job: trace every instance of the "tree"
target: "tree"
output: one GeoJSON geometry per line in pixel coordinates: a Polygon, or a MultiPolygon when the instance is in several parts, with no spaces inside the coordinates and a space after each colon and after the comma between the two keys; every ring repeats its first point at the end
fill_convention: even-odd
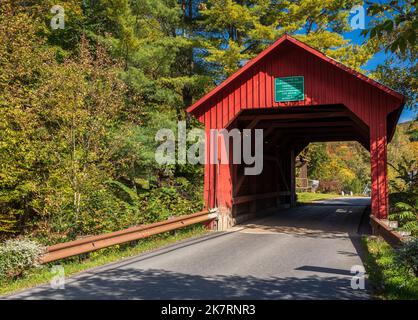
{"type": "MultiPolygon", "coordinates": [[[[97,47],[95,53],[91,53],[84,38],[80,44],[78,57],[59,63],[55,60],[54,50],[45,46],[42,39],[37,36],[37,23],[24,11],[15,11],[7,3],[0,13],[0,50],[1,56],[0,65],[4,73],[0,79],[2,146],[1,186],[0,201],[3,212],[10,223],[2,229],[12,231],[27,230],[37,219],[47,223],[43,227],[54,232],[79,233],[91,232],[91,222],[98,219],[103,209],[112,207],[116,210],[117,205],[102,202],[106,197],[106,190],[103,186],[104,180],[112,175],[112,168],[109,164],[108,141],[110,128],[117,125],[123,108],[125,85],[119,78],[117,65],[106,54],[102,48],[97,47]]],[[[100,219],[106,220],[104,215],[100,219]]]]}
{"type": "Polygon", "coordinates": [[[310,179],[320,180],[320,187],[325,186],[328,191],[338,192],[342,190],[348,191],[352,191],[357,194],[362,193],[366,185],[370,184],[370,173],[369,154],[358,142],[331,142],[329,143],[311,143],[303,152],[304,157],[308,160],[308,175],[310,179]]]}
{"type": "Polygon", "coordinates": [[[362,46],[354,45],[342,37],[341,32],[349,30],[348,19],[349,9],[358,1],[336,1],[332,0],[322,1],[317,0],[301,1],[282,1],[250,0],[246,1],[224,0],[208,0],[207,8],[201,11],[202,18],[200,23],[206,31],[200,37],[202,48],[206,49],[201,53],[212,65],[211,69],[219,81],[237,70],[243,62],[255,56],[280,36],[286,33],[293,35],[301,40],[352,67],[358,69],[371,58],[375,48],[369,44],[362,46]]]}
{"type": "Polygon", "coordinates": [[[30,232],[45,243],[60,242],[81,235],[117,230],[133,225],[157,221],[171,215],[189,213],[200,208],[201,203],[197,198],[202,183],[195,178],[201,168],[162,168],[154,162],[155,132],[162,127],[175,128],[177,119],[184,119],[184,85],[190,81],[201,81],[198,74],[191,80],[179,62],[184,55],[184,48],[190,48],[190,41],[177,34],[177,29],[181,22],[181,13],[176,1],[83,1],[71,1],[63,4],[70,18],[66,24],[71,32],[49,29],[49,1],[29,1],[22,3],[6,0],[0,10],[0,65],[2,72],[0,79],[1,133],[0,232],[30,232]]]}
{"type": "Polygon", "coordinates": [[[418,25],[418,14],[417,10],[418,4],[418,0],[395,0],[384,3],[377,3],[369,1],[365,1],[368,6],[368,13],[372,18],[373,26],[361,32],[364,35],[369,35],[372,40],[377,38],[387,50],[394,52],[398,51],[402,54],[404,54],[408,51],[415,51],[416,55],[416,45],[418,25]]]}
{"type": "Polygon", "coordinates": [[[418,27],[417,12],[418,0],[408,1],[396,0],[381,4],[368,2],[368,13],[371,17],[372,26],[361,33],[369,36],[369,43],[375,42],[380,48],[392,53],[384,63],[378,66],[372,76],[383,83],[407,96],[407,107],[416,109],[418,104],[418,85],[417,81],[418,75],[417,55],[418,51],[417,34],[418,27]]]}

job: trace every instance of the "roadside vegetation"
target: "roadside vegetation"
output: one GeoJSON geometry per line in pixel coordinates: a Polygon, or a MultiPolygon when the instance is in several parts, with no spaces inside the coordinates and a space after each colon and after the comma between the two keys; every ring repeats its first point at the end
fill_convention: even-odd
{"type": "MultiPolygon", "coordinates": [[[[205,227],[198,225],[160,235],[153,236],[149,238],[103,249],[90,253],[81,255],[42,265],[37,265],[34,259],[30,259],[29,264],[24,266],[24,268],[18,268],[21,263],[22,259],[16,259],[12,260],[7,257],[0,255],[0,267],[7,265],[7,270],[13,270],[13,274],[0,276],[0,295],[4,295],[45,283],[49,283],[54,276],[56,276],[52,268],[58,265],[64,267],[65,276],[67,277],[92,268],[97,267],[126,258],[130,257],[166,246],[182,240],[200,236],[205,234],[209,231],[205,227]]],[[[32,253],[31,258],[37,255],[32,253]]],[[[2,253],[0,247],[0,254],[2,253]]]]}
{"type": "Polygon", "coordinates": [[[392,189],[395,191],[390,194],[389,201],[390,199],[390,210],[389,219],[397,222],[399,226],[395,229],[404,233],[407,235],[414,237],[418,237],[418,173],[416,169],[418,161],[414,158],[410,160],[406,158],[402,158],[402,162],[398,163],[396,167],[392,165],[397,174],[396,179],[391,180],[392,189]]]}
{"type": "Polygon", "coordinates": [[[380,299],[391,299],[389,300],[405,299],[418,300],[418,276],[416,273],[418,266],[418,243],[417,238],[405,248],[396,250],[390,247],[383,239],[374,237],[364,237],[363,240],[364,245],[367,250],[367,255],[364,262],[369,279],[375,298],[380,299]]]}
{"type": "Polygon", "coordinates": [[[308,203],[315,201],[330,199],[342,196],[335,193],[324,193],[304,192],[300,192],[298,193],[297,194],[297,202],[301,204],[308,203]]]}

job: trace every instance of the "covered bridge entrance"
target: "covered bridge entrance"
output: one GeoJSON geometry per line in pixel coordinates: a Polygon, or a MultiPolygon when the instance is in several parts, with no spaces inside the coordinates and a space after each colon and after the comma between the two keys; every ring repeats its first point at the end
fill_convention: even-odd
{"type": "MultiPolygon", "coordinates": [[[[206,137],[206,156],[204,188],[204,197],[207,208],[218,208],[220,213],[219,228],[223,229],[249,218],[262,211],[293,206],[295,202],[295,157],[311,142],[342,141],[357,141],[370,151],[372,190],[372,214],[379,218],[386,218],[388,213],[387,163],[387,144],[393,136],[399,116],[405,101],[402,95],[328,57],[305,44],[289,36],[285,35],[213,90],[186,110],[205,125],[206,137]],[[259,175],[244,175],[244,164],[224,163],[210,163],[209,159],[218,157],[219,150],[212,149],[210,129],[239,129],[263,129],[263,169],[259,175]]],[[[229,143],[229,149],[234,148],[229,143]]]]}

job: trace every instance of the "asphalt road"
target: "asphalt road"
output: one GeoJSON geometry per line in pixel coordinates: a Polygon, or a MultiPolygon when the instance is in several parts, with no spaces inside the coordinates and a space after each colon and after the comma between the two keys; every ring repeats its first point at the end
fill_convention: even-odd
{"type": "Polygon", "coordinates": [[[367,290],[355,290],[351,288],[350,281],[353,275],[349,272],[353,265],[362,265],[360,239],[358,232],[364,209],[370,200],[362,198],[344,198],[287,210],[234,228],[227,232],[217,232],[201,237],[184,241],[161,249],[88,271],[66,279],[65,289],[53,289],[48,285],[30,289],[8,297],[12,299],[369,299],[367,290]]]}

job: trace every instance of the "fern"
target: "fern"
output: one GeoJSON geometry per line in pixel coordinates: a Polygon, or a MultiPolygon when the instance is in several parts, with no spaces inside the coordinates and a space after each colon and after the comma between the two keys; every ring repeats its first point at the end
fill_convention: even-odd
{"type": "Polygon", "coordinates": [[[389,219],[399,221],[400,225],[400,230],[411,231],[412,235],[418,232],[418,221],[417,217],[418,209],[417,202],[413,205],[403,202],[399,202],[395,204],[396,212],[389,215],[389,219]]]}

